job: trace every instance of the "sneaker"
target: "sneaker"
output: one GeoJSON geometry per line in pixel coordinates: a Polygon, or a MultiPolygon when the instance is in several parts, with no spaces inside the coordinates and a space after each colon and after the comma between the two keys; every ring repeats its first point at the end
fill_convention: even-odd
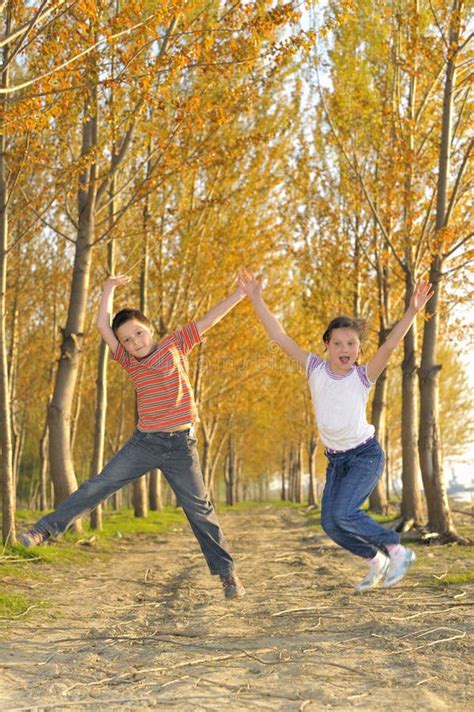
{"type": "Polygon", "coordinates": [[[18,535],[18,540],[24,547],[29,548],[43,544],[49,537],[49,534],[43,532],[33,527],[25,532],[18,535]]]}
{"type": "Polygon", "coordinates": [[[386,574],[390,566],[390,558],[380,551],[372,558],[368,562],[369,566],[369,570],[366,576],[356,585],[356,589],[360,591],[364,591],[372,588],[378,585],[378,584],[386,574]]]}
{"type": "Polygon", "coordinates": [[[227,575],[220,575],[224,591],[225,598],[231,599],[232,598],[237,598],[241,597],[245,595],[245,590],[243,586],[237,576],[231,573],[227,575]]]}
{"type": "Polygon", "coordinates": [[[389,552],[390,564],[388,572],[383,584],[384,587],[389,587],[395,584],[403,578],[407,572],[410,566],[416,559],[415,553],[410,549],[400,545],[392,548],[389,552]]]}

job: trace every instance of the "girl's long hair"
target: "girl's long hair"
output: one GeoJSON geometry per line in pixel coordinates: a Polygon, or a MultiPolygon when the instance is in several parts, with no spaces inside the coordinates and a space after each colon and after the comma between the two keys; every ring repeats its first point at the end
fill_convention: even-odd
{"type": "Polygon", "coordinates": [[[352,318],[345,315],[340,315],[332,320],[324,333],[322,338],[324,343],[328,344],[330,340],[332,331],[336,329],[347,328],[355,331],[362,343],[366,328],[366,324],[365,320],[352,318]]]}

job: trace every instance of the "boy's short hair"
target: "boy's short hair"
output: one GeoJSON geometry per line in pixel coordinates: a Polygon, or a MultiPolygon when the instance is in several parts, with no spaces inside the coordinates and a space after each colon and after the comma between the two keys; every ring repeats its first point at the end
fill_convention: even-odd
{"type": "Polygon", "coordinates": [[[135,320],[143,324],[152,330],[153,326],[151,322],[140,310],[131,308],[124,308],[115,314],[113,319],[111,327],[116,337],[118,328],[128,321],[135,320]]]}

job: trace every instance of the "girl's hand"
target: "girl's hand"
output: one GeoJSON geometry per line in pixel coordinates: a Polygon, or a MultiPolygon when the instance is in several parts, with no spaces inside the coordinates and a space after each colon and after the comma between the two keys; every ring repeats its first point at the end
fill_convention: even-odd
{"type": "Polygon", "coordinates": [[[131,277],[126,275],[110,275],[106,281],[106,285],[113,288],[125,285],[131,282],[131,277]]]}
{"type": "Polygon", "coordinates": [[[432,287],[432,284],[423,280],[419,280],[416,284],[411,298],[409,307],[415,314],[419,312],[426,304],[433,295],[434,291],[432,287]]]}
{"type": "Polygon", "coordinates": [[[244,268],[239,271],[238,278],[238,284],[240,289],[251,299],[261,296],[262,288],[262,284],[249,269],[244,268]]]}

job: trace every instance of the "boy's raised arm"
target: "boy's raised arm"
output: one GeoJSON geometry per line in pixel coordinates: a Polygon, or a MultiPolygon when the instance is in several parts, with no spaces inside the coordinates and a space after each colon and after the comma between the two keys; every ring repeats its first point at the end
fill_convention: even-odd
{"type": "Polygon", "coordinates": [[[117,276],[111,276],[106,280],[103,291],[96,320],[96,325],[103,339],[115,355],[119,343],[111,327],[111,319],[113,299],[113,294],[116,287],[129,283],[132,278],[122,275],[117,276]]]}
{"type": "Polygon", "coordinates": [[[199,334],[202,335],[221,320],[246,296],[239,286],[235,291],[208,311],[202,318],[196,320],[196,324],[199,334]]]}
{"type": "Polygon", "coordinates": [[[270,338],[279,345],[286,354],[292,358],[305,368],[308,356],[308,352],[303,349],[292,339],[288,336],[275,316],[270,310],[264,301],[262,295],[262,285],[255,277],[252,272],[243,269],[239,274],[239,283],[240,287],[252,301],[255,310],[270,338]]]}

